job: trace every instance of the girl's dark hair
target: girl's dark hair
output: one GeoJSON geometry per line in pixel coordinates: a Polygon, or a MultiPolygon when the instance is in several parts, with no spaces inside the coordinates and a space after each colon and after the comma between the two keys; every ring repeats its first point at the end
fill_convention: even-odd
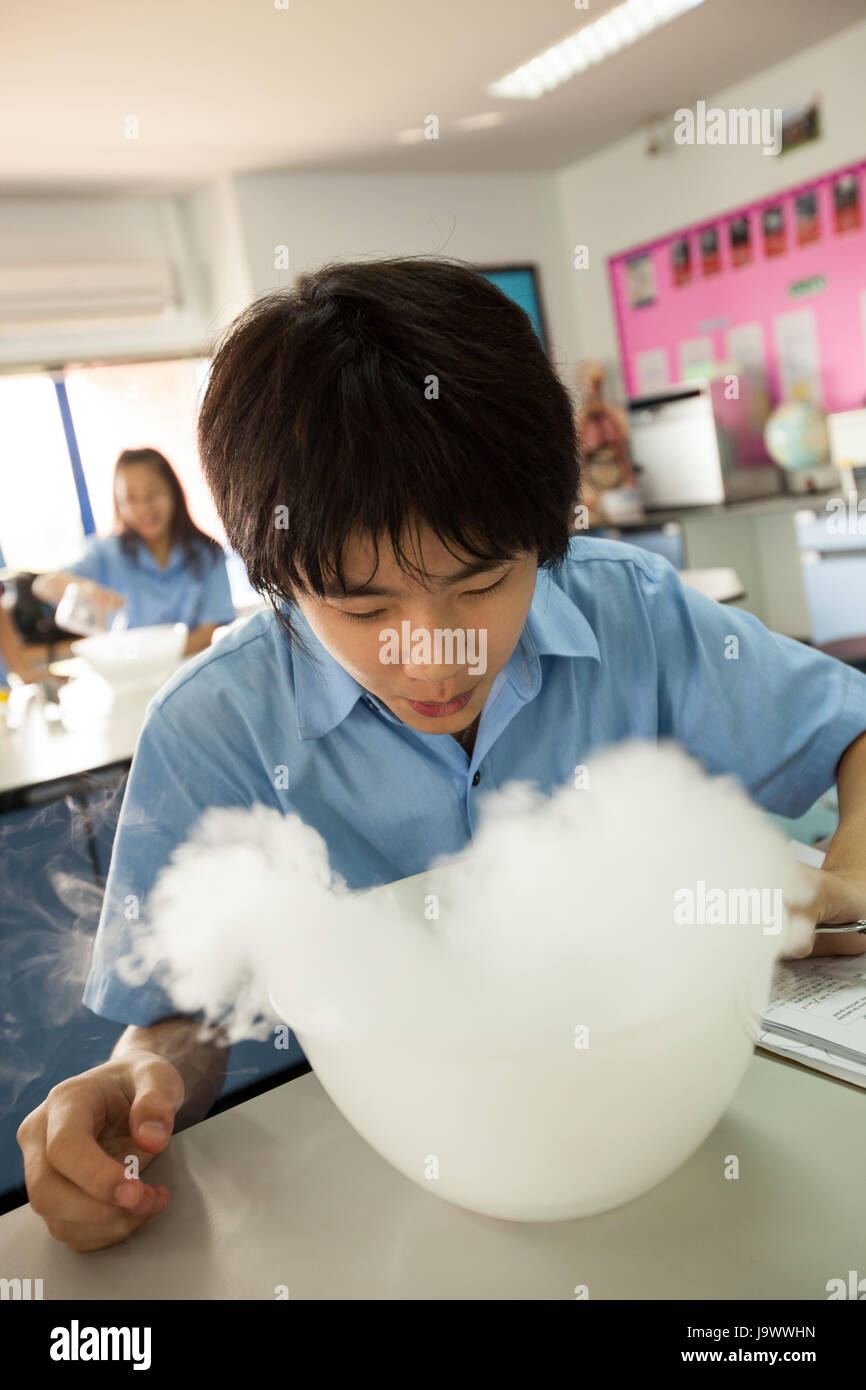
{"type": "Polygon", "coordinates": [[[269,293],[246,307],[218,341],[197,423],[201,462],[230,543],[242,556],[253,588],[272,603],[289,638],[301,641],[286,608],[297,591],[323,597],[328,580],[344,587],[343,550],[352,531],[371,537],[377,559],[379,535],[387,534],[402,571],[425,577],[403,550],[401,538],[425,522],[450,552],[454,543],[472,557],[500,563],[520,551],[536,552],[539,567],[558,567],[566,557],[581,479],[573,398],[548,361],[526,313],[467,262],[440,258],[404,257],[368,262],[331,263],[298,279],[295,289],[269,293]]]}
{"type": "MultiPolygon", "coordinates": [[[[152,448],[122,450],[116,461],[114,471],[114,483],[120,470],[126,466],[144,464],[154,469],[169,488],[174,504],[171,528],[171,542],[181,544],[186,559],[193,573],[197,575],[201,572],[203,555],[211,552],[214,558],[222,549],[218,542],[196,526],[189,513],[184,490],[174,470],[163,454],[152,448]]],[[[115,517],[119,530],[121,547],[128,556],[137,557],[142,539],[122,521],[117,507],[116,488],[113,488],[115,517]]]]}

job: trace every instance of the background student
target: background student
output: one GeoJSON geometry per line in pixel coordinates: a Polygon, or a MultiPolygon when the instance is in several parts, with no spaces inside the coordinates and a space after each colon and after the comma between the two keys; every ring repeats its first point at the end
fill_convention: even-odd
{"type": "Polygon", "coordinates": [[[185,649],[187,656],[209,646],[215,628],[233,621],[235,614],[222,546],[195,525],[189,513],[183,488],[168,460],[156,449],[123,450],[114,466],[113,491],[118,534],[92,540],[83,558],[61,571],[40,575],[33,583],[33,593],[43,601],[56,606],[69,583],[85,581],[84,594],[103,616],[127,605],[127,627],[182,622],[190,629],[185,649]]]}

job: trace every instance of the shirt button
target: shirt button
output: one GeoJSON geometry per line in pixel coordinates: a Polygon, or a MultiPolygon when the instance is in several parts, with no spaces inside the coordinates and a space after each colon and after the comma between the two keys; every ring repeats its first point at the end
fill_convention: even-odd
{"type": "Polygon", "coordinates": [[[472,785],[477,786],[480,781],[480,771],[476,770],[472,780],[472,785]]]}

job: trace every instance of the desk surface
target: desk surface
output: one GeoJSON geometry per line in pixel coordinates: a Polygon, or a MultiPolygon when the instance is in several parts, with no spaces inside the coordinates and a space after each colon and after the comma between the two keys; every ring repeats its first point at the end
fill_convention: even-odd
{"type": "Polygon", "coordinates": [[[0,793],[42,785],[58,779],[64,779],[121,762],[131,761],[149,701],[155,690],[147,688],[119,696],[111,711],[102,718],[83,719],[74,728],[67,728],[60,722],[48,722],[38,701],[30,698],[19,727],[0,730],[0,793]]]}
{"type": "Polygon", "coordinates": [[[119,1246],[77,1255],[54,1240],[27,1205],[0,1217],[0,1262],[4,1276],[43,1278],[45,1300],[273,1299],[276,1285],[286,1285],[292,1299],[573,1299],[575,1285],[588,1285],[590,1299],[826,1299],[826,1282],[856,1269],[866,1273],[866,1098],[860,1090],[756,1054],[730,1108],[700,1149],[669,1179],[642,1197],[599,1216],[553,1224],[513,1223],[472,1214],[426,1192],[393,1169],[354,1132],[310,1073],[181,1133],[146,1173],[173,1193],[170,1207],[119,1246]],[[739,1179],[723,1177],[729,1154],[739,1158],[739,1179]]]}
{"type": "Polygon", "coordinates": [[[792,492],[779,493],[762,498],[754,498],[738,501],[648,510],[643,517],[625,521],[615,521],[604,524],[621,531],[633,531],[658,529],[666,524],[720,516],[740,517],[747,515],[814,510],[824,513],[825,500],[839,496],[840,488],[829,490],[796,493],[792,492]]]}

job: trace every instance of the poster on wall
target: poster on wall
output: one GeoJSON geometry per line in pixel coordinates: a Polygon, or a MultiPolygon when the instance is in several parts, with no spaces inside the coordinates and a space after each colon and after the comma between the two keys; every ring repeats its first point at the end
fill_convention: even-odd
{"type": "Polygon", "coordinates": [[[751,263],[753,259],[750,222],[747,216],[741,216],[733,219],[729,224],[729,237],[732,263],[736,267],[751,263]]]}
{"type": "Polygon", "coordinates": [[[762,225],[765,254],[768,258],[784,254],[785,250],[784,212],[782,206],[777,204],[764,209],[762,215],[762,225]]]}
{"type": "Polygon", "coordinates": [[[668,356],[664,347],[644,350],[636,355],[637,390],[639,395],[652,395],[667,388],[670,384],[668,356]]]}
{"type": "Polygon", "coordinates": [[[819,239],[820,233],[820,227],[818,215],[818,202],[816,189],[796,196],[795,203],[796,238],[799,246],[806,245],[819,239]]]}
{"type": "Polygon", "coordinates": [[[783,400],[805,400],[819,407],[824,405],[815,315],[812,308],[802,308],[775,316],[773,323],[774,338],[783,400]]]}
{"type": "Polygon", "coordinates": [[[767,374],[764,336],[761,324],[756,321],[735,326],[728,330],[726,336],[726,353],[739,371],[761,381],[766,381],[767,374]]]}
{"type": "Polygon", "coordinates": [[[680,376],[681,380],[687,380],[699,375],[714,364],[715,359],[712,339],[708,336],[697,336],[680,342],[678,349],[680,376]]]}
{"type": "Polygon", "coordinates": [[[656,300],[656,291],[654,271],[651,257],[647,252],[630,258],[627,262],[627,272],[629,303],[632,308],[644,307],[654,304],[656,300]]]}
{"type": "Polygon", "coordinates": [[[690,282],[692,278],[691,249],[688,237],[675,238],[671,245],[671,265],[673,282],[676,287],[690,282]]]}
{"type": "Polygon", "coordinates": [[[671,383],[667,350],[663,348],[655,348],[645,350],[637,354],[636,361],[637,391],[639,395],[651,395],[668,388],[671,383]]]}
{"type": "Polygon", "coordinates": [[[717,226],[704,228],[700,234],[700,245],[702,274],[706,276],[718,274],[721,268],[721,264],[719,252],[719,240],[717,226]]]}
{"type": "Polygon", "coordinates": [[[835,180],[833,191],[835,226],[836,233],[840,234],[861,228],[862,222],[859,177],[852,172],[841,176],[835,180]]]}
{"type": "Polygon", "coordinates": [[[814,98],[800,106],[784,110],[782,114],[781,154],[806,143],[821,138],[820,121],[820,105],[818,97],[814,98]]]}

